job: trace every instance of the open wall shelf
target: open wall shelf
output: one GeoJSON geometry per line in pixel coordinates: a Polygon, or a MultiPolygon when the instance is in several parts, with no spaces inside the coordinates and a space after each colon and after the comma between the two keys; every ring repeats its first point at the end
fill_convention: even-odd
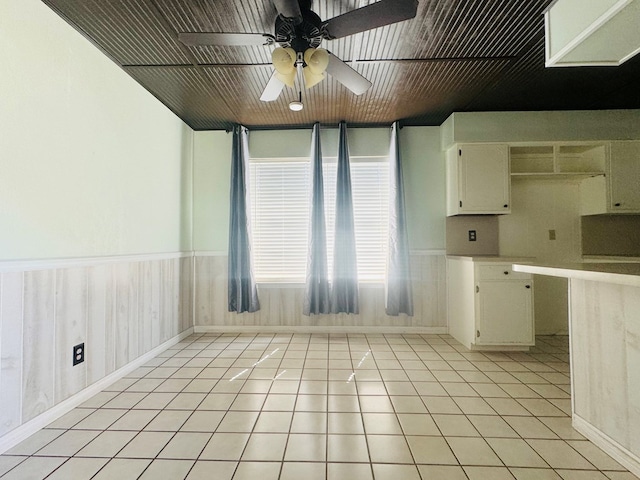
{"type": "Polygon", "coordinates": [[[583,177],[604,175],[606,166],[607,144],[577,144],[573,145],[559,144],[536,145],[510,146],[510,164],[512,177],[561,178],[583,177]]]}

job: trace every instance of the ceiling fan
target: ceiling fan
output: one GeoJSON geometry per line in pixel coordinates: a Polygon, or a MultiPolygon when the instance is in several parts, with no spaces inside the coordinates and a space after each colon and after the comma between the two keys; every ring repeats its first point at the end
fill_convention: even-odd
{"type": "Polygon", "coordinates": [[[264,33],[208,33],[204,32],[192,33],[179,33],[178,40],[188,46],[279,46],[272,51],[272,62],[275,70],[259,99],[267,102],[277,100],[285,85],[294,87],[296,76],[302,72],[306,89],[310,88],[324,79],[326,72],[358,96],[371,88],[371,82],[330,52],[319,47],[322,41],[337,39],[379,27],[411,19],[416,16],[418,0],[381,0],[324,21],[311,9],[311,0],[272,0],[279,14],[275,21],[274,34],[264,33]]]}

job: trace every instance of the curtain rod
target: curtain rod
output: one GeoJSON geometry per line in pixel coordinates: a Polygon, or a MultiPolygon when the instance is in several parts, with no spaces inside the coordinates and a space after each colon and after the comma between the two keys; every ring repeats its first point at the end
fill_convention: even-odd
{"type": "MultiPolygon", "coordinates": [[[[314,123],[310,124],[285,126],[251,126],[243,125],[250,131],[265,131],[288,130],[312,130],[314,123]]],[[[381,128],[391,128],[393,122],[390,124],[347,124],[347,128],[352,129],[381,128]]],[[[321,124],[320,125],[321,130],[336,129],[339,127],[339,123],[331,124],[321,124]]],[[[399,120],[398,122],[401,130],[404,126],[399,120]]],[[[227,129],[226,132],[230,133],[231,129],[227,129]]]]}

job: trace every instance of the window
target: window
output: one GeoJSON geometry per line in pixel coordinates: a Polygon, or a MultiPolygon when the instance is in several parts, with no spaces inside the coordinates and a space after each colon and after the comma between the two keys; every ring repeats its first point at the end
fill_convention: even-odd
{"type": "MultiPolygon", "coordinates": [[[[310,170],[311,164],[309,159],[250,159],[250,186],[252,229],[252,245],[256,278],[258,282],[290,282],[301,283],[305,281],[310,202],[310,170]]],[[[383,282],[385,273],[388,224],[389,167],[387,157],[355,157],[350,158],[359,282],[383,282]]],[[[324,174],[325,214],[327,229],[327,249],[330,275],[332,268],[333,233],[335,213],[335,195],[337,164],[337,158],[324,158],[323,165],[324,174]]]]}
{"type": "Polygon", "coordinates": [[[304,282],[306,269],[308,231],[309,227],[309,205],[310,163],[308,159],[273,160],[250,159],[250,192],[252,232],[252,248],[256,280],[260,282],[304,282]]]}

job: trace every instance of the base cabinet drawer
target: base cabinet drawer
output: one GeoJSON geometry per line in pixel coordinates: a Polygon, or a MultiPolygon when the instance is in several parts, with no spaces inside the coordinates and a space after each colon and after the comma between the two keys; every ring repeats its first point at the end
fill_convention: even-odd
{"type": "Polygon", "coordinates": [[[490,264],[492,265],[483,264],[481,265],[476,265],[476,277],[478,281],[491,280],[529,280],[532,278],[531,274],[520,272],[516,272],[512,270],[512,264],[490,264]]]}

